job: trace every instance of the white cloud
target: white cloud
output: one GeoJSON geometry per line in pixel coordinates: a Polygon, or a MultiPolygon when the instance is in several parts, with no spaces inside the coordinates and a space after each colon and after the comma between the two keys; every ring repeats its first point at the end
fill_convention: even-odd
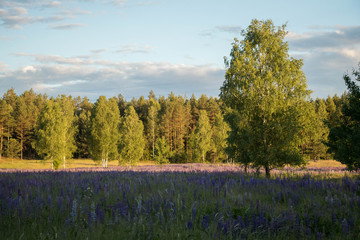
{"type": "Polygon", "coordinates": [[[304,64],[303,69],[307,76],[309,88],[314,90],[314,96],[325,97],[328,95],[341,94],[347,89],[342,78],[345,72],[357,66],[358,62],[360,62],[360,26],[352,26],[348,27],[340,26],[335,26],[337,27],[316,28],[317,31],[303,33],[299,34],[291,32],[285,37],[289,42],[290,54],[295,57],[304,59],[304,64]]]}
{"type": "Polygon", "coordinates": [[[36,68],[33,66],[27,66],[23,68],[22,71],[24,73],[32,72],[36,72],[36,68]]]}
{"type": "Polygon", "coordinates": [[[84,26],[87,26],[87,24],[81,23],[72,23],[70,24],[61,24],[51,25],[50,28],[58,30],[65,30],[72,29],[84,26]]]}
{"type": "Polygon", "coordinates": [[[9,65],[6,64],[2,62],[0,62],[0,72],[4,72],[9,70],[9,65]]]}
{"type": "Polygon", "coordinates": [[[56,8],[60,7],[62,4],[61,2],[57,1],[53,1],[51,2],[50,2],[44,5],[45,7],[56,8]]]}
{"type": "Polygon", "coordinates": [[[151,50],[155,48],[154,47],[148,46],[140,46],[136,44],[132,44],[130,45],[126,45],[122,46],[122,48],[114,52],[119,53],[131,53],[129,54],[138,53],[143,53],[145,54],[150,53],[151,50]]]}
{"type": "Polygon", "coordinates": [[[239,26],[229,25],[222,25],[220,26],[216,26],[216,29],[221,31],[231,33],[235,33],[237,34],[241,32],[243,28],[239,26]]]}
{"type": "Polygon", "coordinates": [[[204,93],[213,96],[217,96],[221,85],[223,81],[224,70],[210,65],[193,66],[178,64],[147,62],[138,63],[120,62],[113,62],[105,60],[99,60],[97,66],[85,64],[76,64],[74,60],[71,64],[53,64],[49,62],[31,66],[27,66],[17,70],[12,71],[8,70],[0,77],[0,88],[5,91],[11,87],[15,87],[20,92],[31,88],[44,93],[55,96],[62,93],[75,95],[88,96],[94,100],[100,95],[105,95],[109,97],[115,96],[121,93],[129,99],[134,96],[138,97],[142,95],[146,96],[151,89],[157,94],[166,95],[175,90],[177,94],[186,94],[189,96],[193,93],[197,94],[204,93]]]}
{"type": "MultiPolygon", "coordinates": [[[[9,2],[0,0],[0,8],[2,5],[3,9],[0,9],[0,24],[7,28],[21,29],[25,25],[36,23],[44,23],[62,21],[68,19],[72,19],[77,17],[77,16],[86,14],[87,15],[92,14],[92,12],[81,9],[67,9],[63,6],[61,2],[57,1],[48,1],[44,0],[40,1],[23,1],[17,0],[9,2]],[[38,8],[42,9],[40,16],[36,16],[31,14],[34,8],[38,8]],[[49,8],[61,8],[66,9],[58,12],[54,15],[53,11],[49,8]]],[[[54,25],[53,27],[57,29],[67,29],[81,26],[85,26],[83,24],[73,23],[68,24],[54,25]]]]}

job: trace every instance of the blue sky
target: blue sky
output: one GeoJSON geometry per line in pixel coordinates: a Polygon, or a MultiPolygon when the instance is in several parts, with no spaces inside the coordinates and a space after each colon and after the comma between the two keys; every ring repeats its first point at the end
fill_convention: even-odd
{"type": "Polygon", "coordinates": [[[90,0],[47,1],[16,0],[8,1],[0,0],[0,95],[13,86],[18,94],[31,88],[37,92],[55,96],[63,93],[75,96],[86,96],[93,100],[102,95],[109,97],[121,94],[128,99],[141,96],[147,96],[151,89],[158,95],[167,95],[172,91],[176,94],[186,95],[190,97],[193,92],[197,97],[203,93],[209,96],[217,96],[224,79],[225,69],[222,58],[229,55],[234,37],[241,38],[240,31],[247,28],[253,18],[261,20],[272,19],[275,25],[287,24],[288,35],[286,39],[289,43],[291,57],[304,59],[303,70],[307,76],[308,86],[313,91],[312,98],[344,93],[346,89],[342,77],[345,72],[357,67],[360,60],[360,0],[334,1],[330,0],[304,1],[230,1],[192,0],[174,1],[90,0]]]}

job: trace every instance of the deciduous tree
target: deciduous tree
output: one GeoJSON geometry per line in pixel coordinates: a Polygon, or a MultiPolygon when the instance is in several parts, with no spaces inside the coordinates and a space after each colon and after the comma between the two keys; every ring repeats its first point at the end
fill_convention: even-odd
{"type": "Polygon", "coordinates": [[[201,155],[202,161],[204,164],[206,154],[211,148],[211,141],[212,133],[210,123],[207,114],[206,110],[200,110],[199,117],[199,119],[197,123],[196,132],[195,130],[196,138],[196,145],[201,155]]]}
{"type": "Polygon", "coordinates": [[[155,153],[155,159],[154,157],[155,162],[161,165],[169,162],[170,153],[170,149],[166,142],[166,141],[165,137],[161,137],[156,140],[155,153]]]}
{"type": "Polygon", "coordinates": [[[131,105],[125,111],[125,115],[122,121],[120,132],[121,136],[119,145],[121,160],[122,162],[126,162],[132,165],[139,161],[143,155],[145,145],[144,132],[144,127],[142,122],[139,118],[135,110],[131,105]]]}
{"type": "Polygon", "coordinates": [[[103,167],[107,167],[108,161],[118,158],[118,149],[117,149],[119,138],[119,131],[120,115],[118,106],[116,100],[113,98],[107,100],[105,96],[100,96],[96,102],[92,111],[90,121],[90,137],[89,141],[90,145],[90,151],[92,158],[96,161],[101,161],[103,167]]]}
{"type": "MultiPolygon", "coordinates": [[[[300,133],[305,124],[301,120],[301,107],[309,97],[310,91],[307,90],[306,78],[301,69],[303,64],[301,60],[290,58],[288,52],[288,44],[283,40],[286,34],[285,25],[276,28],[271,20],[263,21],[253,20],[247,30],[242,32],[244,39],[240,41],[235,39],[230,55],[230,60],[226,59],[227,69],[220,96],[224,103],[235,111],[236,121],[232,121],[233,138],[238,143],[242,142],[246,143],[241,154],[235,154],[237,162],[251,163],[254,167],[263,167],[269,178],[271,169],[289,164],[294,165],[303,165],[304,161],[297,146],[301,143],[300,133]]],[[[232,143],[231,147],[237,146],[232,143]]]]}

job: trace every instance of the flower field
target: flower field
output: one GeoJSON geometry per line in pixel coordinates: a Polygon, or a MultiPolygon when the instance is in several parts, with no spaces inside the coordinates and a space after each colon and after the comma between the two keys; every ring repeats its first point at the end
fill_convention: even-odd
{"type": "Polygon", "coordinates": [[[244,174],[241,167],[233,166],[223,166],[195,164],[186,165],[150,166],[86,170],[82,169],[62,171],[0,171],[0,230],[2,239],[150,239],[360,239],[360,180],[355,177],[332,178],[320,171],[315,177],[311,174],[287,170],[274,172],[272,178],[268,179],[251,174],[244,174]]]}

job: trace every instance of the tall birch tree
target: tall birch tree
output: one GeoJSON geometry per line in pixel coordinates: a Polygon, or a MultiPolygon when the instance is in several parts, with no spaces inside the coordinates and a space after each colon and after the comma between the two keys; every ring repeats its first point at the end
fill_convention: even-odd
{"type": "Polygon", "coordinates": [[[118,158],[118,152],[117,147],[119,139],[119,132],[120,114],[118,106],[116,100],[113,98],[107,100],[105,96],[100,96],[93,107],[90,119],[90,130],[91,128],[89,139],[90,147],[90,151],[92,158],[96,161],[101,161],[103,167],[107,167],[108,161],[118,158]]]}
{"type": "Polygon", "coordinates": [[[206,154],[211,148],[211,141],[212,135],[211,126],[207,114],[206,110],[200,110],[199,117],[199,119],[197,123],[196,132],[195,130],[196,138],[196,145],[201,155],[202,161],[204,164],[206,154]]]}
{"type": "Polygon", "coordinates": [[[121,127],[120,129],[121,135],[119,147],[120,151],[121,161],[128,163],[132,165],[139,161],[143,155],[145,145],[144,132],[144,127],[142,122],[139,118],[135,110],[131,105],[125,111],[125,115],[122,121],[121,127]]]}
{"type": "Polygon", "coordinates": [[[230,59],[224,59],[227,66],[224,83],[221,89],[220,97],[226,105],[234,110],[238,119],[234,125],[230,124],[237,137],[232,139],[246,138],[244,149],[245,155],[238,155],[236,160],[240,162],[250,162],[255,167],[263,167],[269,178],[271,169],[289,164],[294,165],[301,165],[305,163],[298,147],[301,142],[301,130],[305,127],[301,116],[305,101],[309,99],[310,92],[307,88],[305,75],[301,69],[303,64],[301,60],[290,58],[288,51],[288,43],[284,41],[286,34],[285,25],[276,28],[271,20],[261,21],[253,20],[248,28],[242,32],[243,40],[235,39],[230,55],[230,59]]]}

